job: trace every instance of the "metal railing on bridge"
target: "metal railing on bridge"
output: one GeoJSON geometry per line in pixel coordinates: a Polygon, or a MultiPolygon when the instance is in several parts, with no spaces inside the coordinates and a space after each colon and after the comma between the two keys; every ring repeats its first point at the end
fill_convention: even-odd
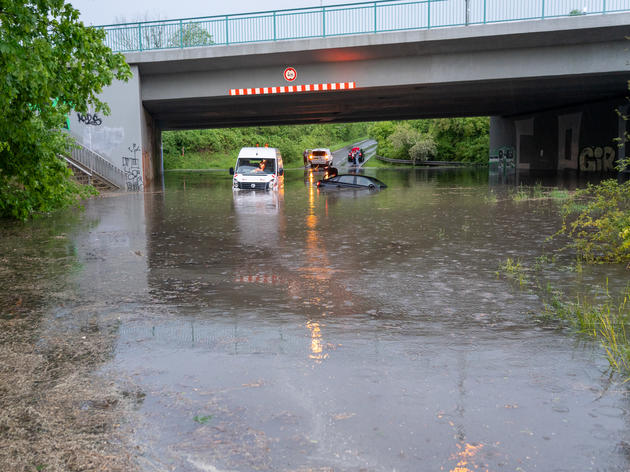
{"type": "Polygon", "coordinates": [[[123,52],[260,42],[300,39],[437,28],[529,20],[574,16],[605,14],[630,11],[630,0],[422,0],[416,1],[378,0],[376,1],[293,9],[170,20],[140,22],[101,26],[107,32],[106,43],[113,51],[123,52]]]}

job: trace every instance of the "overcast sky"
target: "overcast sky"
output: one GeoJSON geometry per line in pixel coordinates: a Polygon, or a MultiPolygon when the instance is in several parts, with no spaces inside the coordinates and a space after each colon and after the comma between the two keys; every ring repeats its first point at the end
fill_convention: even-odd
{"type": "Polygon", "coordinates": [[[124,18],[128,21],[132,21],[140,19],[171,19],[262,11],[278,9],[286,9],[345,3],[354,3],[354,1],[330,0],[268,0],[264,2],[253,0],[206,1],[196,0],[68,0],[72,5],[81,12],[81,19],[87,25],[101,25],[117,23],[119,19],[124,18]]]}

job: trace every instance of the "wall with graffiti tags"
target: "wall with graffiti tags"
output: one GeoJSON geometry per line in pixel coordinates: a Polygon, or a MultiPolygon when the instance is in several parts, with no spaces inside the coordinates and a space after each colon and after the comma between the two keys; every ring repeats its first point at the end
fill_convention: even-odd
{"type": "Polygon", "coordinates": [[[516,172],[516,152],[514,146],[501,146],[501,147],[490,150],[489,169],[490,173],[512,173],[516,172]]]}
{"type": "Polygon", "coordinates": [[[587,146],[582,149],[579,155],[579,169],[583,172],[611,172],[615,170],[616,150],[613,146],[595,147],[587,146]]]}
{"type": "Polygon", "coordinates": [[[491,120],[491,133],[490,172],[505,171],[505,167],[513,160],[516,169],[527,170],[574,170],[580,172],[615,172],[616,161],[626,153],[625,147],[618,146],[617,138],[623,135],[627,123],[616,110],[624,104],[622,99],[569,108],[545,111],[540,113],[509,118],[495,117],[491,120]]]}
{"type": "Polygon", "coordinates": [[[515,172],[516,168],[515,130],[514,122],[508,119],[504,119],[500,117],[491,117],[490,124],[490,143],[489,170],[490,174],[502,174],[515,172]]]}
{"type": "Polygon", "coordinates": [[[117,82],[106,88],[99,97],[109,105],[112,112],[108,115],[91,109],[84,113],[73,112],[69,117],[69,132],[79,143],[98,154],[123,171],[126,177],[126,191],[140,191],[144,190],[142,156],[143,136],[144,130],[141,123],[141,116],[144,112],[141,101],[137,67],[132,67],[134,75],[127,83],[117,82]]]}
{"type": "Polygon", "coordinates": [[[132,145],[128,147],[128,154],[122,157],[122,168],[126,177],[126,191],[139,191],[143,190],[143,184],[141,164],[139,156],[141,149],[135,142],[132,145]]]}

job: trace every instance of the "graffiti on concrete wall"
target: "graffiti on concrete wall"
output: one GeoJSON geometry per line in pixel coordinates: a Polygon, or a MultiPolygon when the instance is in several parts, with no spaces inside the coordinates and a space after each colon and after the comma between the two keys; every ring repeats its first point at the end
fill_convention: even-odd
{"type": "Polygon", "coordinates": [[[605,146],[603,147],[584,147],[580,153],[578,161],[580,171],[587,172],[600,172],[613,171],[616,154],[614,148],[610,146],[605,146]]]}
{"type": "Polygon", "coordinates": [[[142,177],[139,159],[137,155],[141,148],[134,143],[128,148],[130,155],[122,157],[122,167],[126,177],[126,183],[127,191],[141,191],[143,187],[142,177]]]}
{"type": "Polygon", "coordinates": [[[490,172],[515,172],[516,167],[515,156],[515,148],[511,146],[505,146],[492,150],[491,149],[489,162],[490,168],[490,172]]]}
{"type": "Polygon", "coordinates": [[[85,114],[77,113],[77,117],[79,122],[88,125],[100,126],[102,124],[102,120],[96,113],[92,114],[88,113],[85,114]]]}

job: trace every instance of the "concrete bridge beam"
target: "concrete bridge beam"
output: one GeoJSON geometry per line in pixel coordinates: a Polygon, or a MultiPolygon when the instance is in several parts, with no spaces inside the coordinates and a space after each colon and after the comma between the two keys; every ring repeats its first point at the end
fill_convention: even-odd
{"type": "Polygon", "coordinates": [[[85,114],[74,112],[69,117],[69,132],[79,143],[106,158],[115,166],[123,170],[126,175],[126,191],[140,191],[150,187],[162,172],[161,161],[161,131],[153,118],[143,105],[141,97],[141,76],[137,65],[131,65],[132,77],[128,82],[116,82],[103,90],[100,98],[109,105],[111,113],[107,116],[102,113],[97,113],[93,110],[85,114]]]}

